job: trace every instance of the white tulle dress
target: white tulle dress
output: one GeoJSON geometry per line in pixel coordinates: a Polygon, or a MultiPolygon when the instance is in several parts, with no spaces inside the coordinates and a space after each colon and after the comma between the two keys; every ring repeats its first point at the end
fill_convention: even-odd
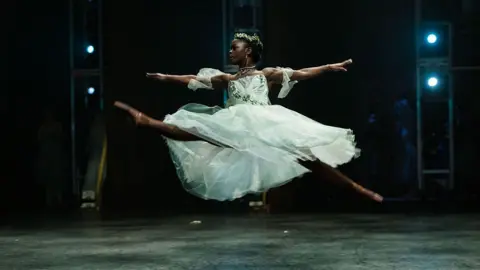
{"type": "MultiPolygon", "coordinates": [[[[271,105],[268,96],[268,84],[264,75],[250,75],[230,82],[228,88],[228,100],[226,108],[205,106],[198,104],[188,104],[173,114],[165,117],[164,122],[174,125],[207,141],[178,141],[165,138],[179,177],[185,189],[198,197],[223,201],[239,198],[249,193],[259,193],[284,184],[310,171],[299,164],[297,160],[320,160],[334,167],[347,162],[359,155],[359,149],[355,148],[354,136],[351,130],[323,125],[294,111],[278,105],[271,105]]],[[[210,78],[223,72],[205,67],[197,75],[198,80],[191,80],[188,87],[193,90],[201,88],[212,89],[210,78]]],[[[284,75],[279,97],[285,97],[297,81],[289,80],[293,71],[287,68],[280,68],[284,75]]]]}

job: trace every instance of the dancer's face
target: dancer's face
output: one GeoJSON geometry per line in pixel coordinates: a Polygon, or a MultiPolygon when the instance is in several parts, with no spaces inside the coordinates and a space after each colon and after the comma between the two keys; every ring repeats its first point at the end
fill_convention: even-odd
{"type": "Polygon", "coordinates": [[[236,39],[234,40],[233,40],[231,45],[231,49],[229,53],[230,60],[233,65],[237,65],[241,63],[246,60],[246,59],[251,53],[251,49],[248,44],[244,41],[236,39]]]}

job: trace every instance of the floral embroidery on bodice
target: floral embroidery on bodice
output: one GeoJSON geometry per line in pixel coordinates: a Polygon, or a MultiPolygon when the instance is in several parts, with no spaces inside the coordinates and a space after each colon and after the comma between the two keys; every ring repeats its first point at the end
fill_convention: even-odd
{"type": "Polygon", "coordinates": [[[269,90],[267,80],[263,74],[256,74],[258,75],[253,75],[242,77],[238,79],[230,81],[228,87],[228,94],[227,107],[240,104],[265,105],[271,105],[268,95],[269,90]]]}
{"type": "MultiPolygon", "coordinates": [[[[264,74],[256,74],[239,78],[239,79],[229,81],[228,86],[228,98],[226,106],[227,107],[240,104],[263,105],[271,105],[268,95],[269,91],[267,79],[264,74]]],[[[191,79],[188,84],[188,88],[193,90],[202,89],[214,89],[211,80],[212,77],[226,74],[219,70],[210,68],[202,68],[198,73],[195,79],[191,79]]],[[[285,68],[277,67],[277,70],[282,72],[283,76],[281,83],[281,88],[278,95],[278,98],[285,98],[296,83],[298,82],[290,79],[294,71],[290,68],[285,68]]]]}

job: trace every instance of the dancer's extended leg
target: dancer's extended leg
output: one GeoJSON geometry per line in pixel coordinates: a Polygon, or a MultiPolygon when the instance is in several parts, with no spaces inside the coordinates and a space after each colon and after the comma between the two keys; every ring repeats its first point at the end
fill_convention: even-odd
{"type": "Polygon", "coordinates": [[[359,193],[368,197],[373,200],[379,202],[383,202],[383,197],[380,195],[370,190],[369,190],[358,184],[334,168],[318,160],[316,161],[300,161],[299,163],[309,169],[314,173],[323,177],[326,177],[332,181],[336,182],[353,189],[359,193]]]}
{"type": "MultiPolygon", "coordinates": [[[[130,106],[124,103],[118,101],[114,103],[115,106],[128,112],[134,119],[137,125],[148,126],[158,129],[163,135],[173,140],[186,141],[205,141],[205,140],[192,134],[182,130],[176,126],[165,123],[162,121],[154,119],[144,114],[130,106]]],[[[299,163],[318,175],[325,177],[333,181],[349,187],[373,200],[380,202],[383,200],[382,196],[361,186],[338,171],[330,166],[318,160],[316,161],[299,161],[299,163]]]]}
{"type": "Polygon", "coordinates": [[[132,107],[124,103],[116,101],[113,105],[129,113],[134,119],[137,125],[152,127],[158,129],[161,133],[163,135],[171,139],[181,141],[204,141],[204,140],[192,134],[182,130],[176,126],[165,123],[162,121],[154,119],[146,115],[132,107]]]}

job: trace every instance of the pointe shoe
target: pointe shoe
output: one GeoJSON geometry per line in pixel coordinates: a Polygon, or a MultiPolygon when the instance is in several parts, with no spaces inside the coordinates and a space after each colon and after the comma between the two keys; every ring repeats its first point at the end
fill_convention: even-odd
{"type": "Polygon", "coordinates": [[[376,193],[374,193],[372,197],[372,199],[376,201],[381,203],[382,201],[383,203],[383,197],[380,195],[376,193]]]}
{"type": "Polygon", "coordinates": [[[374,192],[367,189],[364,189],[362,193],[369,197],[371,199],[375,201],[380,203],[383,202],[383,197],[380,195],[374,192]]]}
{"type": "Polygon", "coordinates": [[[138,125],[147,125],[150,123],[151,119],[150,117],[144,114],[138,110],[132,107],[127,104],[117,101],[113,103],[115,104],[113,105],[129,113],[133,118],[137,126],[138,125]]]}
{"type": "Polygon", "coordinates": [[[353,188],[355,189],[360,193],[366,196],[375,201],[380,203],[383,201],[383,197],[380,195],[356,183],[353,183],[353,188]]]}

